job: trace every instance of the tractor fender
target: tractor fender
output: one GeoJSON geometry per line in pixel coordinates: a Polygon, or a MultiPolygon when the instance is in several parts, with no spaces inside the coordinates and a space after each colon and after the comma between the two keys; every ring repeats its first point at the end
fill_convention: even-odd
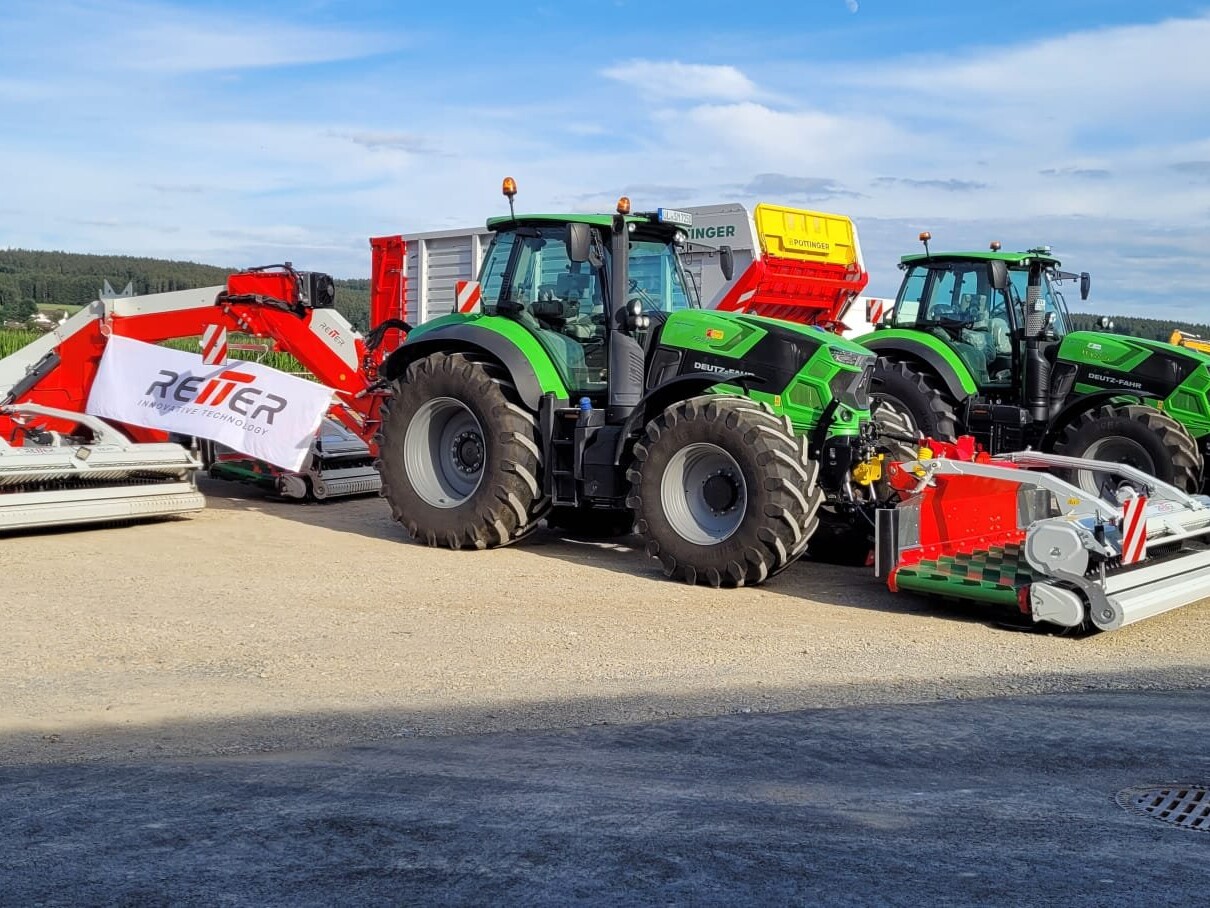
{"type": "Polygon", "coordinates": [[[674,403],[706,393],[710,388],[720,384],[739,383],[750,380],[760,380],[757,376],[748,372],[731,371],[718,373],[706,372],[694,372],[680,375],[651,389],[644,394],[634,411],[627,419],[618,437],[614,463],[621,463],[627,441],[636,436],[653,417],[674,403]]]}
{"type": "MultiPolygon", "coordinates": [[[[1121,389],[1109,389],[1087,394],[1083,394],[1070,401],[1059,410],[1053,417],[1042,441],[1044,448],[1049,448],[1059,437],[1063,429],[1082,413],[1099,407],[1113,400],[1134,395],[1124,395],[1121,389]]],[[[1139,393],[1138,398],[1141,404],[1153,406],[1157,398],[1139,393]]]]}
{"type": "Polygon", "coordinates": [[[916,360],[930,368],[954,401],[962,401],[976,393],[978,389],[974,379],[964,367],[956,367],[952,361],[953,357],[941,341],[929,342],[913,338],[898,337],[880,338],[876,336],[862,342],[863,346],[875,353],[896,360],[916,360]]]}
{"type": "Polygon", "coordinates": [[[538,411],[543,392],[536,371],[522,350],[508,338],[498,332],[469,324],[455,324],[428,332],[414,342],[406,342],[387,357],[380,370],[380,375],[391,382],[404,373],[411,363],[434,352],[482,352],[499,361],[509,373],[525,405],[534,412],[538,411]]]}

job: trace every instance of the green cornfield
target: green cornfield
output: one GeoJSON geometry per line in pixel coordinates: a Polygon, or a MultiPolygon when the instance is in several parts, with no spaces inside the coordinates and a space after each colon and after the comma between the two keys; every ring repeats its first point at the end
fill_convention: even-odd
{"type": "Polygon", "coordinates": [[[9,356],[42,335],[38,332],[24,330],[0,329],[0,358],[9,356]]]}
{"type": "MultiPolygon", "coordinates": [[[[230,359],[260,363],[274,369],[308,378],[312,377],[294,357],[288,354],[275,351],[230,349],[229,354],[230,359]]],[[[0,329],[0,358],[7,357],[36,339],[42,336],[41,332],[17,329],[0,329]]],[[[181,338],[163,342],[162,346],[193,353],[200,353],[198,338],[181,338]]],[[[264,340],[238,335],[229,335],[229,345],[246,344],[260,347],[272,345],[264,340]]]]}

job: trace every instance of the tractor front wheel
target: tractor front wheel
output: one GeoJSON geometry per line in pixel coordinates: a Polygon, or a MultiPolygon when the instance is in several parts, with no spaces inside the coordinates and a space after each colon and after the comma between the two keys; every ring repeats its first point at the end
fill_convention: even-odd
{"type": "Polygon", "coordinates": [[[921,435],[944,441],[954,441],[957,436],[957,420],[954,403],[931,376],[908,364],[879,357],[876,362],[870,392],[875,404],[871,415],[876,426],[881,432],[888,433],[890,444],[907,444],[901,436],[909,436],[914,439],[921,435]]]}
{"type": "Polygon", "coordinates": [[[716,588],[758,584],[783,570],[801,556],[818,524],[818,511],[823,495],[817,484],[818,465],[808,458],[805,438],[795,436],[788,419],[776,417],[770,409],[747,398],[705,394],[673,405],[648,424],[643,438],[634,446],[634,462],[628,473],[632,491],[627,503],[636,514],[636,531],[645,542],[648,553],[660,560],[667,576],[693,584],[700,581],[716,588]]]}
{"type": "MultiPolygon", "coordinates": [[[[1129,465],[1189,493],[1194,493],[1200,490],[1203,461],[1196,444],[1181,424],[1167,414],[1151,407],[1138,405],[1112,405],[1085,412],[1064,430],[1055,447],[1055,454],[1129,465]]],[[[1066,478],[1090,494],[1099,494],[1117,487],[1120,481],[1110,472],[1078,469],[1070,471],[1066,478]]]]}
{"type": "Polygon", "coordinates": [[[412,363],[392,387],[392,396],[384,405],[377,466],[382,479],[381,495],[388,501],[392,515],[415,540],[433,546],[481,549],[505,545],[531,532],[550,504],[542,492],[542,456],[536,417],[517,402],[515,389],[504,370],[494,363],[478,361],[464,354],[436,353],[412,363]]]}

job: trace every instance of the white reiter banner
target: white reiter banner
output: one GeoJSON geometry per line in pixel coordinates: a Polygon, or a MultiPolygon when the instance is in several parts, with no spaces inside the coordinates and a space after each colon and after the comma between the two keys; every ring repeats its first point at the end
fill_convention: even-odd
{"type": "Polygon", "coordinates": [[[291,471],[301,470],[321,421],[332,403],[333,391],[325,385],[292,376],[260,364],[232,361],[223,366],[204,365],[201,356],[113,335],[108,340],[86,408],[86,413],[142,427],[209,439],[257,459],[291,471]]]}

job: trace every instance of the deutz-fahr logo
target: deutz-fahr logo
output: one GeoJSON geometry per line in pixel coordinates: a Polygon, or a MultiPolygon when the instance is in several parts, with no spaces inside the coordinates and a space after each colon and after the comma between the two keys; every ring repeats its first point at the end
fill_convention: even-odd
{"type": "Polygon", "coordinates": [[[1088,372],[1088,378],[1093,381],[1097,381],[1105,384],[1131,388],[1141,390],[1143,387],[1142,383],[1135,381],[1115,376],[1100,373],[1088,372]]]}
{"type": "Polygon", "coordinates": [[[200,414],[234,424],[259,435],[273,424],[274,416],[284,410],[288,403],[286,399],[255,387],[256,376],[229,368],[210,378],[161,369],[157,372],[161,378],[152,382],[145,392],[140,405],[160,410],[200,414]]]}
{"type": "Polygon", "coordinates": [[[712,373],[726,373],[734,371],[731,368],[714,364],[705,363],[698,361],[694,361],[692,365],[694,370],[712,373]]]}

